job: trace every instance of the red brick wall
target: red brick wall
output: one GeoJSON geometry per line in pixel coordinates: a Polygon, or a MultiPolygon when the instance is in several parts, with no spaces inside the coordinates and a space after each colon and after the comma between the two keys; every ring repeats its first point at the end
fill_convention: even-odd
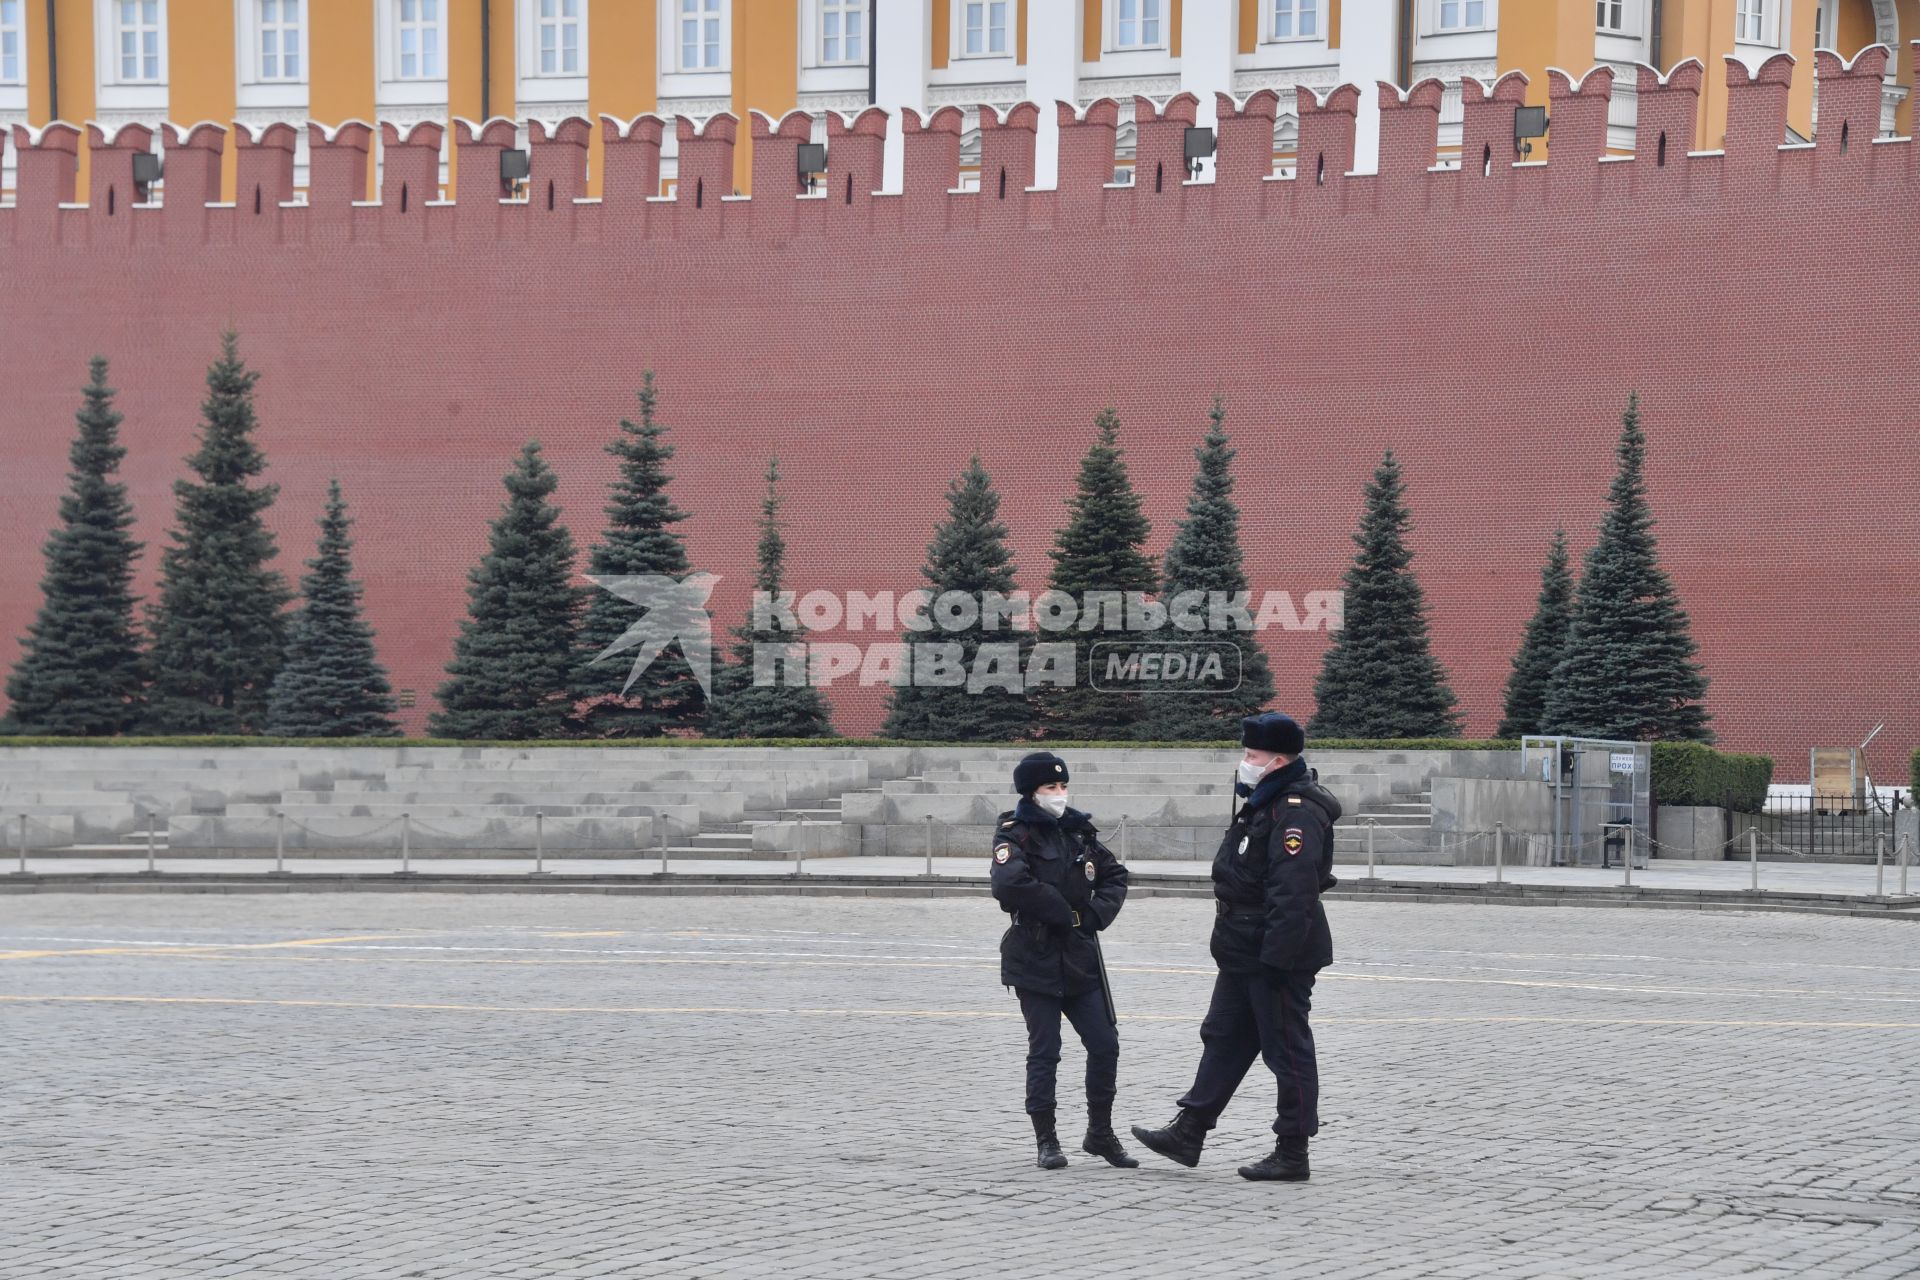
{"type": "MultiPolygon", "coordinates": [[[[1489,734],[1553,525],[1591,546],[1628,390],[1644,398],[1657,532],[1712,677],[1710,704],[1723,745],[1774,753],[1795,780],[1811,744],[1849,744],[1886,719],[1873,753],[1888,778],[1920,738],[1920,594],[1913,589],[1920,516],[1910,284],[1920,264],[1914,145],[1872,142],[1878,101],[1825,63],[1820,144],[1689,156],[1685,137],[1626,161],[1596,161],[1591,115],[1609,77],[1555,87],[1569,142],[1550,165],[1429,173],[1437,93],[1388,94],[1380,177],[1345,177],[1356,95],[1303,102],[1301,179],[1273,180],[1236,148],[1259,145],[1275,103],[1256,95],[1242,129],[1225,103],[1218,184],[1102,190],[1111,113],[1064,114],[1062,191],[997,193],[997,166],[1030,173],[1035,113],[1017,110],[993,127],[984,194],[953,195],[949,118],[909,137],[907,196],[847,199],[830,172],[823,199],[718,199],[684,175],[727,171],[734,122],[682,129],[678,199],[647,201],[658,172],[659,126],[609,127],[607,202],[571,204],[573,136],[537,145],[530,204],[497,205],[491,140],[462,130],[459,200],[351,207],[351,183],[317,180],[312,207],[276,208],[292,141],[282,130],[249,145],[238,208],[103,206],[132,154],[95,139],[93,208],[57,208],[68,139],[57,129],[22,152],[20,204],[0,211],[0,437],[0,666],[10,665],[33,608],[88,355],[112,357],[149,595],[218,331],[232,321],[255,368],[283,569],[297,576],[331,475],[351,501],[369,612],[396,684],[420,691],[408,728],[421,729],[514,451],[537,436],[563,479],[559,498],[582,546],[595,536],[613,463],[603,451],[645,368],[658,370],[693,563],[724,576],[713,600],[721,623],[737,621],[749,590],[760,473],[770,452],[783,458],[792,587],[910,590],[948,481],[978,449],[1004,495],[1023,585],[1039,591],[1095,411],[1111,402],[1162,552],[1182,511],[1210,396],[1227,396],[1253,584],[1301,592],[1339,585],[1367,474],[1390,445],[1405,462],[1434,634],[1475,736],[1489,734]],[[544,180],[568,174],[549,212],[544,180]]],[[[1282,707],[1306,713],[1325,635],[1268,632],[1282,707]]],[[[1729,136],[1780,137],[1771,68],[1752,85],[1736,70],[1729,136]]],[[[1643,118],[1691,122],[1695,64],[1640,87],[1643,118]]],[[[223,139],[205,129],[169,154],[169,184],[184,190],[223,139]]],[[[846,687],[833,694],[842,730],[874,729],[883,692],[846,687]]],[[[1469,93],[1469,136],[1499,139],[1510,93],[1469,93]]]]}

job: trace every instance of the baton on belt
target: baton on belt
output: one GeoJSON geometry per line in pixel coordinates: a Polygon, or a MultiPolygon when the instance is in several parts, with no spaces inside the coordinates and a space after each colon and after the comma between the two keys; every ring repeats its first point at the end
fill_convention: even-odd
{"type": "Polygon", "coordinates": [[[1117,1011],[1104,959],[1103,951],[1097,932],[1088,935],[1093,947],[1106,1011],[1110,1025],[1117,1029],[1117,1011]]]}

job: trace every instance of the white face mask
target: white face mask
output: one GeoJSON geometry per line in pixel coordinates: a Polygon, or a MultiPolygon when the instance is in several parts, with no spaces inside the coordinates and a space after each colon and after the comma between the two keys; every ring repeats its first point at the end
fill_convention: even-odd
{"type": "Polygon", "coordinates": [[[1060,794],[1038,795],[1034,797],[1036,803],[1050,814],[1057,819],[1063,815],[1068,806],[1068,796],[1065,792],[1060,794]]]}
{"type": "Polygon", "coordinates": [[[1237,777],[1240,782],[1249,787],[1256,786],[1267,771],[1268,766],[1255,764],[1244,760],[1239,765],[1237,771],[1237,777]]]}

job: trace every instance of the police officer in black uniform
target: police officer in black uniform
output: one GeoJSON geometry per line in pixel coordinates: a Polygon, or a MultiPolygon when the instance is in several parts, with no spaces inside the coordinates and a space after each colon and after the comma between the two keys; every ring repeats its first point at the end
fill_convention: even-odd
{"type": "Polygon", "coordinates": [[[1014,787],[1022,796],[1016,808],[1001,815],[993,837],[991,879],[993,896],[1014,919],[1001,940],[1002,982],[1017,991],[1027,1028],[1026,1107],[1036,1136],[1039,1168],[1055,1169],[1067,1166],[1055,1129],[1055,1082],[1061,1047],[1060,1020],[1063,1012],[1085,1046],[1088,1125],[1081,1149],[1120,1167],[1137,1167],[1112,1130],[1119,1042],[1095,934],[1112,923],[1127,896],[1128,871],[1099,840],[1089,815],[1067,805],[1067,763],[1048,751],[1024,756],[1014,770],[1014,787]]]}
{"type": "Polygon", "coordinates": [[[1275,711],[1243,719],[1244,758],[1238,770],[1236,792],[1246,797],[1217,852],[1212,870],[1217,910],[1209,948],[1219,967],[1210,1006],[1201,1026],[1203,1053],[1193,1085],[1179,1101],[1180,1114],[1164,1129],[1131,1131],[1147,1147],[1189,1168],[1197,1164],[1204,1141],[1257,1056],[1263,1058],[1279,1085],[1274,1152],[1237,1172],[1250,1180],[1304,1181],[1309,1177],[1308,1138],[1318,1131],[1318,1074],[1308,1014],[1316,972],[1332,962],[1330,931],[1319,895],[1337,882],[1332,872],[1332,826],[1342,813],[1338,799],[1319,785],[1301,757],[1305,734],[1294,720],[1275,711]]]}

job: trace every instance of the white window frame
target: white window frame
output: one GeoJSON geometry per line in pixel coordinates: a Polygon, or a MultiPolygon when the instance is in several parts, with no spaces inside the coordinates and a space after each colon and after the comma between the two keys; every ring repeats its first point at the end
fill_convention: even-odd
{"type": "MultiPolygon", "coordinates": [[[[0,16],[0,85],[19,86],[26,84],[27,56],[25,29],[25,0],[3,0],[12,5],[12,19],[9,23],[0,16]],[[13,66],[10,72],[5,63],[4,45],[11,36],[13,66]]],[[[4,15],[5,9],[0,6],[0,15],[4,15]]]]}
{"type": "Polygon", "coordinates": [[[1428,0],[1425,9],[1427,29],[1425,34],[1440,35],[1466,34],[1496,30],[1498,23],[1497,0],[1428,0]],[[1476,2],[1482,4],[1482,20],[1475,25],[1468,21],[1469,7],[1476,2]],[[1442,25],[1448,6],[1455,6],[1458,25],[1442,25]]]}
{"type": "Polygon", "coordinates": [[[1323,0],[1259,0],[1266,6],[1265,43],[1318,42],[1325,40],[1326,5],[1323,0]],[[1299,29],[1300,19],[1304,15],[1312,15],[1314,31],[1302,34],[1299,29]],[[1288,10],[1290,33],[1282,34],[1279,30],[1282,6],[1288,10]]]}
{"type": "Polygon", "coordinates": [[[956,59],[1010,59],[1016,55],[1017,25],[1016,0],[955,0],[951,28],[953,35],[951,55],[956,59]],[[979,28],[981,49],[968,50],[969,37],[974,28],[969,25],[975,7],[980,12],[981,24],[979,28]],[[997,51],[992,48],[992,37],[995,30],[992,21],[995,6],[1001,9],[1002,23],[999,29],[1003,47],[997,51]]]}
{"type": "MultiPolygon", "coordinates": [[[[167,34],[168,18],[165,0],[150,0],[155,6],[154,53],[157,75],[147,76],[142,66],[140,75],[125,76],[122,51],[121,0],[102,0],[96,7],[97,30],[106,32],[108,39],[95,41],[102,69],[101,84],[140,89],[164,89],[168,81],[169,67],[167,34]]],[[[136,57],[143,64],[147,56],[143,49],[136,57]]],[[[148,29],[143,21],[136,29],[143,32],[148,29]]],[[[149,0],[127,0],[131,3],[144,4],[149,0]]]]}
{"type": "Polygon", "coordinates": [[[826,67],[866,66],[872,54],[870,13],[871,5],[868,0],[817,0],[815,7],[815,35],[814,48],[817,66],[826,67]],[[847,57],[847,21],[848,17],[857,17],[859,25],[859,57],[847,57]],[[839,41],[839,56],[830,58],[827,53],[828,19],[831,15],[838,29],[835,39],[839,41]]]}
{"type": "Polygon", "coordinates": [[[571,0],[577,9],[573,18],[565,17],[564,6],[570,0],[520,0],[521,24],[521,42],[525,55],[520,73],[523,78],[585,80],[588,74],[588,36],[589,0],[571,0]],[[575,68],[567,69],[564,65],[564,42],[561,37],[567,24],[575,28],[577,57],[575,68]],[[549,71],[544,64],[544,28],[549,26],[555,29],[555,67],[549,71]],[[554,9],[553,17],[547,17],[542,11],[548,3],[554,9]]]}
{"type": "MultiPolygon", "coordinates": [[[[385,78],[398,83],[415,84],[444,84],[447,79],[447,13],[449,0],[388,0],[383,26],[387,34],[385,78]],[[418,65],[412,75],[405,72],[405,35],[409,28],[419,33],[431,30],[435,36],[437,66],[431,74],[418,65]],[[408,4],[414,5],[415,19],[405,17],[408,4]],[[427,5],[433,5],[434,16],[431,20],[424,16],[427,5]]],[[[424,58],[424,42],[420,42],[416,57],[424,58]]]]}
{"type": "Polygon", "coordinates": [[[1132,43],[1121,43],[1122,7],[1126,0],[1107,0],[1105,7],[1107,15],[1107,39],[1106,48],[1107,52],[1126,53],[1169,49],[1169,26],[1171,18],[1171,5],[1169,0],[1133,0],[1135,7],[1136,41],[1132,43]],[[1140,29],[1150,19],[1156,26],[1156,38],[1150,41],[1141,36],[1140,29]],[[1152,19],[1147,18],[1146,10],[1151,4],[1156,12],[1152,19]]]}
{"type": "Polygon", "coordinates": [[[1632,0],[1596,0],[1596,32],[1608,35],[1622,35],[1630,33],[1629,23],[1632,0]],[[1613,21],[1606,21],[1609,11],[1613,21]]]}
{"type": "MultiPolygon", "coordinates": [[[[299,19],[293,26],[298,38],[298,74],[290,76],[284,73],[285,44],[276,56],[281,59],[280,72],[272,76],[266,75],[264,41],[267,26],[263,6],[271,1],[277,8],[288,0],[241,0],[235,7],[239,17],[237,46],[240,57],[241,83],[268,86],[305,85],[310,79],[310,18],[314,0],[299,0],[299,19]]],[[[283,35],[289,26],[281,15],[274,25],[283,35]]]]}
{"type": "Polygon", "coordinates": [[[677,72],[683,74],[712,74],[730,71],[731,7],[727,0],[671,0],[669,11],[673,64],[677,72]],[[699,23],[697,65],[689,65],[686,59],[685,24],[690,20],[699,23]],[[713,47],[714,61],[708,64],[704,59],[708,44],[705,24],[710,21],[717,23],[713,47]],[[689,4],[699,6],[689,15],[689,4]]]}
{"type": "Polygon", "coordinates": [[[1772,0],[1735,0],[1735,43],[1779,48],[1779,5],[1772,0]]]}
{"type": "Polygon", "coordinates": [[[1838,52],[1834,44],[1838,19],[1838,7],[1834,0],[1815,0],[1815,48],[1827,48],[1838,52]]]}

